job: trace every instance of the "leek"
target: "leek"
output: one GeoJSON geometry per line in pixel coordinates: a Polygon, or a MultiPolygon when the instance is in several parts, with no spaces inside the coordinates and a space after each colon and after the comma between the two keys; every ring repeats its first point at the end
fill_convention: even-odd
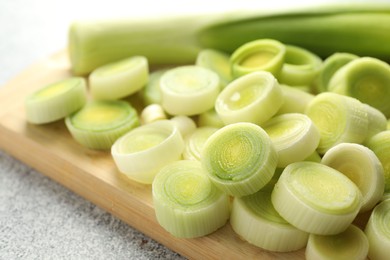
{"type": "Polygon", "coordinates": [[[144,88],[141,89],[140,95],[142,100],[145,105],[157,104],[161,104],[160,79],[161,80],[162,75],[169,69],[158,69],[158,70],[151,71],[149,75],[149,79],[144,88]]]}
{"type": "Polygon", "coordinates": [[[284,101],[282,105],[278,111],[277,110],[277,114],[294,113],[304,113],[308,104],[314,97],[314,95],[300,89],[296,87],[293,87],[281,84],[280,86],[284,97],[284,101]]]}
{"type": "Polygon", "coordinates": [[[186,145],[183,154],[183,158],[189,160],[200,160],[203,148],[208,138],[218,130],[218,128],[212,127],[199,127],[192,132],[192,134],[187,137],[185,141],[186,141],[186,145]]]}
{"type": "Polygon", "coordinates": [[[219,116],[215,110],[215,108],[214,108],[212,109],[211,109],[198,115],[198,117],[197,122],[199,127],[204,126],[210,126],[220,128],[224,126],[225,125],[222,120],[219,116]]]}
{"type": "Polygon", "coordinates": [[[145,124],[153,122],[159,120],[167,119],[167,115],[165,113],[164,109],[158,104],[151,104],[147,106],[143,108],[143,109],[140,116],[142,125],[143,124],[145,124]]]}
{"type": "Polygon", "coordinates": [[[196,124],[193,119],[187,116],[175,116],[169,119],[171,120],[169,121],[173,122],[176,127],[177,127],[183,138],[185,138],[191,134],[195,131],[197,127],[196,124]]]}

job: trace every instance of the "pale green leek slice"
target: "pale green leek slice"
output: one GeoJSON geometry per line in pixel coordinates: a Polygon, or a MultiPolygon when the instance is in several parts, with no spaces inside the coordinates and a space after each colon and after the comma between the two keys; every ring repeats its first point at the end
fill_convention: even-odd
{"type": "Polygon", "coordinates": [[[294,113],[304,113],[308,104],[314,97],[314,95],[308,92],[296,87],[287,86],[287,85],[280,84],[284,98],[283,97],[284,101],[280,108],[277,112],[277,114],[294,113]]]}
{"type": "Polygon", "coordinates": [[[167,115],[166,115],[164,110],[161,105],[157,104],[150,104],[143,108],[143,109],[140,116],[142,124],[145,124],[153,122],[159,120],[167,119],[167,115]]]}
{"type": "Polygon", "coordinates": [[[276,76],[282,68],[284,62],[286,51],[286,46],[282,43],[278,41],[271,39],[260,39],[254,41],[248,42],[242,45],[233,52],[230,58],[231,70],[232,76],[235,78],[257,71],[266,71],[271,73],[276,76]]]}
{"type": "Polygon", "coordinates": [[[202,168],[199,161],[181,160],[167,165],[161,169],[154,179],[152,186],[153,202],[157,220],[160,225],[171,234],[177,237],[190,238],[205,236],[215,231],[225,225],[229,217],[229,201],[228,196],[216,188],[209,179],[202,168]]]}
{"type": "Polygon", "coordinates": [[[224,126],[225,125],[222,120],[219,116],[215,110],[215,108],[214,108],[202,113],[199,115],[198,116],[197,122],[199,127],[204,126],[208,126],[220,128],[224,126]]]}
{"type": "Polygon", "coordinates": [[[161,69],[150,72],[148,81],[145,86],[141,89],[140,94],[141,97],[145,105],[157,104],[161,104],[161,99],[160,82],[162,75],[168,70],[166,67],[165,69],[161,69]]]}
{"type": "Polygon", "coordinates": [[[230,223],[233,229],[241,238],[254,245],[273,252],[285,252],[294,251],[305,247],[309,236],[309,234],[294,227],[281,217],[274,208],[271,202],[271,190],[264,190],[267,188],[264,188],[254,194],[238,198],[234,198],[230,219],[230,223]]]}
{"type": "Polygon", "coordinates": [[[26,117],[28,122],[35,124],[43,124],[53,122],[63,118],[83,107],[87,100],[87,87],[85,79],[80,77],[72,77],[48,85],[38,90],[27,96],[25,103],[26,117]]]}
{"type": "Polygon", "coordinates": [[[180,159],[184,148],[184,141],[178,129],[172,121],[168,120],[160,120],[135,128],[124,135],[115,142],[111,149],[111,153],[115,163],[120,172],[124,174],[131,179],[144,184],[151,184],[158,171],[167,164],[180,159]]]}
{"type": "Polygon", "coordinates": [[[319,163],[304,161],[290,164],[283,171],[272,192],[272,203],[279,214],[288,222],[298,228],[309,233],[324,235],[338,234],[348,228],[360,210],[362,199],[361,193],[355,184],[347,177],[338,171],[328,166],[319,163]]]}
{"type": "Polygon", "coordinates": [[[206,142],[210,136],[216,132],[219,128],[214,127],[210,127],[204,126],[206,127],[198,127],[192,134],[187,137],[185,141],[186,145],[183,154],[183,158],[189,160],[196,160],[200,161],[202,150],[206,142]]]}
{"type": "Polygon", "coordinates": [[[168,114],[175,115],[185,115],[190,116],[200,114],[214,107],[215,101],[220,91],[220,81],[218,75],[211,70],[199,66],[189,65],[187,66],[180,66],[169,70],[161,77],[160,84],[162,99],[162,106],[168,114]]]}
{"type": "Polygon", "coordinates": [[[370,210],[381,200],[384,192],[384,185],[385,187],[383,168],[381,163],[373,151],[363,145],[350,143],[342,143],[333,147],[326,152],[323,157],[321,163],[331,167],[339,171],[345,175],[357,185],[361,192],[363,197],[362,205],[360,211],[363,212],[370,210]]]}
{"type": "Polygon", "coordinates": [[[270,180],[275,172],[277,161],[277,153],[270,138],[262,128],[252,123],[243,122],[228,125],[221,128],[208,138],[201,155],[201,161],[203,166],[211,180],[216,186],[228,194],[239,197],[255,193],[267,184],[270,180]]]}
{"type": "Polygon", "coordinates": [[[385,260],[389,258],[390,238],[390,199],[388,199],[383,201],[375,207],[371,214],[367,224],[365,228],[365,233],[367,236],[369,243],[369,251],[368,255],[370,259],[375,260],[385,260]]]}
{"type": "Polygon", "coordinates": [[[195,122],[191,117],[185,116],[175,116],[169,119],[171,120],[169,121],[173,122],[178,129],[184,139],[195,131],[197,127],[195,122]]]}
{"type": "Polygon", "coordinates": [[[305,113],[310,117],[320,132],[320,142],[317,151],[321,154],[323,154],[334,145],[344,142],[357,143],[361,143],[366,139],[368,131],[368,116],[366,108],[362,104],[361,102],[354,98],[334,93],[325,92],[319,94],[309,103],[305,113]]]}
{"type": "Polygon", "coordinates": [[[346,230],[338,234],[332,235],[320,235],[310,234],[307,245],[305,253],[305,258],[308,260],[345,260],[350,259],[359,260],[363,260],[367,259],[369,249],[369,245],[368,240],[365,234],[361,229],[354,225],[350,225],[346,230]]]}
{"type": "Polygon", "coordinates": [[[369,57],[361,57],[350,62],[337,71],[329,82],[329,90],[333,92],[353,97],[359,100],[380,110],[386,117],[390,117],[390,65],[385,62],[375,58],[369,57]]]}
{"type": "Polygon", "coordinates": [[[258,71],[247,74],[233,81],[221,91],[216,100],[215,105],[215,110],[225,125],[240,122],[249,122],[261,125],[263,123],[275,115],[284,102],[282,91],[275,77],[271,73],[264,71],[258,71]]]}
{"type": "Polygon", "coordinates": [[[278,162],[277,167],[285,167],[291,163],[301,161],[308,157],[317,149],[320,139],[320,134],[311,119],[306,115],[298,113],[289,113],[276,116],[265,122],[262,126],[271,139],[278,154],[278,162]]]}
{"type": "Polygon", "coordinates": [[[148,66],[148,62],[146,58],[142,56],[134,56],[129,58],[104,65],[94,70],[89,76],[89,83],[90,91],[94,99],[103,100],[113,100],[122,98],[130,95],[138,91],[145,86],[148,81],[149,70],[148,66]]]}
{"type": "Polygon", "coordinates": [[[113,143],[121,136],[139,125],[139,119],[136,110],[128,103],[124,101],[114,100],[109,101],[92,101],[86,104],[83,108],[65,118],[66,125],[69,131],[75,140],[84,146],[93,149],[101,149],[103,150],[110,149],[113,143]]]}
{"type": "Polygon", "coordinates": [[[378,133],[386,130],[387,128],[387,119],[383,113],[377,109],[369,105],[365,104],[363,104],[367,113],[368,121],[368,128],[366,138],[364,142],[368,140],[373,136],[378,133]]]}

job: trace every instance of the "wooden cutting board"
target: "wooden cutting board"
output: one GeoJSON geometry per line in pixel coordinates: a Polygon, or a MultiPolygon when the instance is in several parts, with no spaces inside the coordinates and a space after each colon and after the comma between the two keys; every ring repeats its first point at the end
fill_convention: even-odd
{"type": "MultiPolygon", "coordinates": [[[[28,124],[26,121],[23,103],[26,95],[45,85],[70,76],[70,64],[65,49],[41,61],[27,69],[0,89],[0,148],[95,204],[103,208],[143,233],[182,255],[191,259],[251,259],[255,258],[266,259],[304,259],[304,250],[286,253],[267,252],[240,239],[233,231],[229,224],[212,234],[201,238],[191,239],[180,239],[172,236],[159,226],[156,220],[152,203],[151,186],[139,184],[128,179],[117,170],[109,152],[96,151],[85,148],[74,141],[67,130],[63,121],[40,126],[28,124]]],[[[364,219],[360,224],[365,223],[364,219]]]]}

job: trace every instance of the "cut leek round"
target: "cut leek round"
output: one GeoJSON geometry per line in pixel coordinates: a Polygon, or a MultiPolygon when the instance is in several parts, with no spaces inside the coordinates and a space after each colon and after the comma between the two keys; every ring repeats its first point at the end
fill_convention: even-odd
{"type": "Polygon", "coordinates": [[[267,184],[270,180],[275,172],[277,161],[277,153],[270,138],[262,128],[257,125],[250,123],[236,123],[221,128],[209,137],[203,148],[201,156],[201,161],[203,166],[213,183],[219,188],[228,194],[239,197],[255,193],[267,184]]]}
{"type": "Polygon", "coordinates": [[[84,146],[93,149],[110,149],[113,143],[121,136],[139,125],[139,120],[136,110],[128,103],[124,101],[113,100],[111,101],[92,101],[86,104],[83,108],[67,117],[65,120],[66,125],[69,131],[75,140],[84,146]]]}
{"type": "Polygon", "coordinates": [[[187,66],[181,66],[168,71],[161,77],[160,84],[162,99],[162,106],[168,114],[175,115],[185,115],[190,116],[200,114],[214,107],[215,101],[220,91],[220,81],[218,75],[214,72],[208,69],[202,67],[189,65],[187,66]]]}
{"type": "Polygon", "coordinates": [[[145,105],[157,104],[161,104],[161,99],[160,82],[162,75],[169,69],[161,69],[153,71],[149,74],[149,78],[147,83],[141,91],[140,94],[145,105]]]}
{"type": "Polygon", "coordinates": [[[161,169],[154,179],[152,186],[153,202],[157,220],[163,228],[176,237],[189,238],[199,237],[207,235],[215,231],[225,225],[229,217],[229,201],[228,197],[215,187],[210,181],[198,161],[181,160],[167,165],[161,169]]]}
{"type": "Polygon", "coordinates": [[[111,149],[111,153],[115,163],[120,172],[121,172],[131,179],[144,184],[151,184],[158,171],[164,166],[169,163],[180,159],[184,148],[184,142],[178,129],[172,121],[168,120],[160,120],[136,128],[125,134],[115,142],[111,149]]]}
{"type": "Polygon", "coordinates": [[[141,113],[141,120],[142,124],[145,124],[153,122],[159,120],[167,119],[167,117],[163,108],[158,104],[150,104],[143,108],[142,112],[141,113]]]}
{"type": "Polygon", "coordinates": [[[170,121],[171,121],[175,124],[181,134],[183,138],[185,138],[189,135],[193,133],[196,129],[197,128],[196,124],[192,118],[187,116],[175,116],[170,119],[170,121]]]}
{"type": "Polygon", "coordinates": [[[362,197],[361,193],[355,184],[344,175],[338,171],[325,165],[313,162],[304,161],[290,164],[283,171],[272,192],[272,203],[279,214],[288,222],[298,228],[309,233],[324,235],[328,235],[337,234],[345,230],[354,220],[360,209],[362,201],[362,197]]]}
{"type": "Polygon", "coordinates": [[[346,230],[338,234],[332,235],[320,235],[310,234],[307,245],[305,253],[305,258],[308,260],[315,260],[344,259],[365,260],[367,258],[369,247],[368,239],[363,231],[354,225],[350,225],[346,230]]]}
{"type": "Polygon", "coordinates": [[[312,154],[317,148],[320,140],[320,136],[319,132],[310,118],[304,114],[296,113],[289,113],[287,114],[283,114],[272,118],[262,125],[263,128],[267,133],[271,139],[278,154],[278,162],[277,167],[285,167],[291,163],[303,160],[312,154]]]}
{"type": "Polygon", "coordinates": [[[199,127],[204,126],[208,126],[220,128],[224,126],[225,125],[222,120],[217,113],[214,108],[200,114],[197,121],[199,127]]]}
{"type": "Polygon", "coordinates": [[[218,130],[218,128],[214,127],[198,127],[192,134],[188,136],[185,141],[186,145],[183,154],[183,158],[189,160],[200,160],[202,152],[202,150],[208,138],[218,130]]]}
{"type": "Polygon", "coordinates": [[[284,102],[280,108],[277,112],[277,114],[294,113],[304,113],[308,104],[314,97],[314,95],[300,89],[296,87],[293,87],[285,85],[280,85],[283,95],[284,99],[283,97],[284,102]]]}
{"type": "Polygon", "coordinates": [[[377,109],[369,105],[365,104],[363,104],[364,107],[367,113],[368,123],[368,128],[366,138],[364,142],[368,140],[373,136],[378,133],[386,130],[387,128],[387,119],[383,113],[377,109]]]}
{"type": "Polygon", "coordinates": [[[357,185],[361,192],[363,197],[362,205],[360,211],[363,212],[370,210],[381,200],[384,192],[384,174],[382,165],[375,153],[363,145],[350,143],[341,143],[328,150],[324,155],[321,162],[326,165],[331,167],[339,171],[345,175],[357,185]]]}
{"type": "Polygon", "coordinates": [[[25,103],[26,117],[28,122],[35,124],[43,124],[53,122],[63,118],[83,107],[87,100],[87,88],[85,79],[80,77],[73,77],[71,78],[59,81],[46,86],[38,90],[27,96],[25,103]]]}
{"type": "Polygon", "coordinates": [[[271,73],[263,71],[257,71],[243,76],[233,81],[221,91],[215,103],[215,110],[225,125],[240,122],[249,122],[257,124],[262,124],[273,116],[283,104],[283,93],[276,79],[271,73]]]}

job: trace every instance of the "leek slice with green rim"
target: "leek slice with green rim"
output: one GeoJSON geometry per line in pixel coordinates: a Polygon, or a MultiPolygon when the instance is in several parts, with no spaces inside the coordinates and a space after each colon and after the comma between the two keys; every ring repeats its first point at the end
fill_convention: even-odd
{"type": "Polygon", "coordinates": [[[356,143],[361,143],[366,139],[368,131],[368,116],[366,108],[362,104],[361,102],[354,98],[330,92],[326,92],[316,95],[310,103],[309,103],[305,112],[312,120],[320,132],[320,142],[317,151],[321,154],[323,154],[334,145],[345,142],[356,143]]]}
{"type": "Polygon", "coordinates": [[[160,82],[162,75],[169,69],[158,69],[160,70],[156,70],[149,73],[148,81],[145,86],[141,89],[140,94],[143,101],[145,105],[157,104],[161,104],[161,99],[160,82]]]}
{"type": "Polygon", "coordinates": [[[38,90],[27,96],[25,102],[26,118],[28,122],[35,124],[43,124],[53,122],[63,118],[83,107],[87,100],[87,87],[85,79],[80,77],[72,77],[48,85],[38,90]]]}
{"type": "Polygon", "coordinates": [[[220,91],[220,83],[218,75],[209,69],[197,66],[190,65],[186,66],[182,66],[171,69],[162,75],[160,82],[160,86],[162,98],[162,105],[168,114],[175,115],[185,115],[190,116],[202,113],[214,107],[215,101],[220,91]]]}
{"type": "Polygon", "coordinates": [[[270,138],[262,128],[252,123],[243,122],[228,125],[221,128],[209,137],[203,148],[201,156],[201,161],[203,166],[211,180],[216,186],[228,194],[239,197],[255,193],[267,184],[270,180],[275,172],[277,161],[277,153],[270,138]]]}
{"type": "Polygon", "coordinates": [[[310,234],[307,245],[305,253],[305,258],[308,260],[327,260],[331,259],[335,260],[350,259],[359,260],[363,260],[367,259],[369,249],[369,245],[368,240],[365,234],[361,229],[354,225],[350,225],[346,230],[338,234],[332,235],[320,235],[310,234]]]}
{"type": "Polygon", "coordinates": [[[263,123],[274,116],[283,103],[283,96],[282,91],[275,77],[271,73],[264,71],[258,71],[243,76],[233,81],[221,91],[216,100],[215,105],[215,110],[225,125],[240,122],[249,122],[261,125],[263,123]]]}
{"type": "Polygon", "coordinates": [[[383,201],[375,207],[371,214],[367,224],[365,228],[365,233],[368,239],[369,243],[369,251],[368,255],[370,259],[376,260],[385,260],[389,258],[390,238],[390,199],[388,199],[383,201]]]}
{"type": "Polygon", "coordinates": [[[168,120],[159,120],[136,128],[130,131],[117,140],[111,148],[111,153],[115,163],[120,172],[124,174],[131,179],[144,184],[151,184],[158,171],[167,164],[181,159],[181,155],[184,148],[184,141],[178,129],[172,121],[168,120]]]}
{"type": "Polygon", "coordinates": [[[271,139],[278,154],[278,162],[277,167],[285,167],[291,163],[304,160],[306,158],[316,151],[320,140],[320,136],[319,132],[310,118],[304,114],[294,113],[290,113],[284,114],[272,118],[263,124],[262,126],[271,139]]]}
{"type": "Polygon", "coordinates": [[[66,125],[73,138],[82,145],[92,149],[110,149],[113,143],[121,136],[139,125],[139,119],[136,110],[128,103],[124,101],[114,100],[110,101],[92,101],[86,104],[83,108],[67,117],[65,120],[66,125]]]}
{"type": "Polygon", "coordinates": [[[218,130],[220,128],[212,127],[199,127],[190,135],[185,139],[186,145],[183,154],[183,158],[189,160],[200,160],[202,152],[202,150],[208,138],[218,130]]]}
{"type": "Polygon", "coordinates": [[[271,195],[272,189],[266,190],[264,188],[254,194],[238,198],[234,198],[230,219],[230,223],[233,229],[238,235],[249,243],[267,250],[277,252],[285,252],[294,251],[302,248],[306,245],[309,235],[307,232],[302,231],[291,225],[280,216],[274,208],[271,202],[271,195]]]}
{"type": "Polygon", "coordinates": [[[193,119],[187,116],[174,116],[169,120],[175,124],[182,136],[184,138],[189,135],[196,130],[196,124],[193,119]]]}
{"type": "Polygon", "coordinates": [[[129,58],[107,64],[95,69],[89,76],[89,83],[90,91],[94,99],[103,100],[113,100],[122,98],[130,95],[136,92],[145,86],[148,81],[149,70],[148,67],[148,62],[146,58],[142,56],[134,56],[129,58]]]}
{"type": "Polygon", "coordinates": [[[225,225],[229,217],[229,201],[228,196],[224,194],[214,186],[202,169],[200,162],[187,160],[181,160],[167,165],[161,169],[154,179],[152,186],[153,202],[157,220],[163,228],[176,237],[191,238],[205,236],[215,231],[225,225]]]}
{"type": "Polygon", "coordinates": [[[362,201],[362,197],[361,193],[355,184],[347,177],[338,171],[328,166],[319,163],[305,161],[289,164],[283,171],[272,192],[272,203],[279,214],[288,222],[298,228],[309,233],[324,235],[330,235],[339,233],[345,230],[354,220],[360,209],[362,201]]]}
{"type": "Polygon", "coordinates": [[[197,122],[199,127],[204,126],[208,126],[220,128],[224,126],[225,125],[222,120],[219,116],[215,110],[215,108],[214,108],[202,113],[199,115],[198,116],[197,122]]]}
{"type": "Polygon", "coordinates": [[[280,108],[277,112],[277,114],[294,113],[304,113],[308,104],[314,97],[314,95],[308,92],[296,87],[287,86],[287,85],[280,84],[284,98],[283,97],[284,101],[280,108]]]}
{"type": "Polygon", "coordinates": [[[145,124],[153,122],[159,120],[167,119],[167,117],[163,108],[158,104],[150,104],[143,108],[143,109],[140,116],[142,124],[145,124]]]}
{"type": "Polygon", "coordinates": [[[385,186],[383,168],[381,163],[373,151],[363,145],[350,143],[342,143],[333,147],[326,152],[323,157],[321,163],[331,167],[339,171],[345,175],[357,185],[361,192],[363,197],[362,205],[360,211],[363,212],[370,210],[380,201],[383,195],[385,186]]]}
{"type": "Polygon", "coordinates": [[[260,39],[254,41],[248,42],[242,45],[233,52],[230,58],[231,70],[232,76],[235,78],[257,71],[268,71],[274,75],[278,75],[283,65],[285,57],[286,51],[286,46],[282,43],[278,41],[271,39],[260,39]]]}
{"type": "Polygon", "coordinates": [[[368,128],[366,137],[365,141],[369,140],[371,137],[378,133],[386,130],[387,128],[387,119],[383,113],[377,109],[369,105],[365,104],[363,104],[367,113],[368,121],[368,128]]]}

